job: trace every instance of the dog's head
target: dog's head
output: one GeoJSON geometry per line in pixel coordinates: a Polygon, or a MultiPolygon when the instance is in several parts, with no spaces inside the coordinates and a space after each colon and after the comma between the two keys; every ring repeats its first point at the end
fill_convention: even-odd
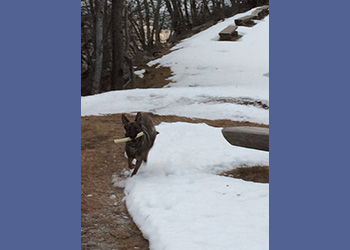
{"type": "Polygon", "coordinates": [[[136,115],[135,121],[130,122],[127,117],[123,114],[122,116],[122,120],[124,127],[125,131],[126,131],[125,135],[126,137],[130,137],[133,140],[131,141],[135,141],[137,134],[142,131],[142,117],[140,112],[136,115]]]}

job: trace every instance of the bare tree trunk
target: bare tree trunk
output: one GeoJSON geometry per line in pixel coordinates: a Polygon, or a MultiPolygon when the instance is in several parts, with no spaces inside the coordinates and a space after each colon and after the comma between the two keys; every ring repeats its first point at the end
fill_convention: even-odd
{"type": "Polygon", "coordinates": [[[112,82],[111,86],[113,90],[122,89],[124,84],[124,71],[123,67],[124,57],[123,31],[123,14],[124,0],[112,0],[112,27],[113,25],[112,34],[112,45],[113,43],[112,52],[113,61],[112,66],[112,82]]]}
{"type": "Polygon", "coordinates": [[[166,4],[166,6],[171,17],[172,29],[172,33],[169,39],[171,40],[169,41],[175,40],[176,36],[178,36],[181,32],[181,21],[180,10],[177,3],[177,0],[165,0],[166,4]]]}
{"type": "MultiPolygon", "coordinates": [[[[130,42],[129,31],[129,27],[128,16],[129,18],[127,5],[125,5],[124,11],[125,10],[124,14],[125,38],[125,49],[126,53],[125,54],[125,59],[129,69],[130,78],[129,81],[132,85],[133,89],[134,87],[135,89],[136,85],[134,74],[133,62],[130,55],[130,42]]],[[[127,84],[123,85],[126,86],[126,85],[127,84]]]]}
{"type": "Polygon", "coordinates": [[[186,28],[190,29],[191,27],[191,23],[189,15],[188,7],[188,3],[187,0],[184,0],[184,6],[185,12],[186,22],[185,20],[186,24],[186,28]]]}
{"type": "Polygon", "coordinates": [[[84,77],[84,81],[82,81],[82,93],[87,94],[91,94],[92,90],[92,80],[94,75],[95,61],[94,62],[95,56],[95,24],[94,5],[92,0],[85,0],[81,2],[84,3],[84,8],[82,8],[81,23],[81,39],[82,37],[81,46],[81,58],[82,63],[81,67],[82,71],[82,80],[84,77]]]}
{"type": "MultiPolygon", "coordinates": [[[[136,0],[137,4],[137,8],[139,16],[139,25],[138,23],[139,29],[139,33],[141,37],[141,39],[140,41],[142,45],[143,49],[146,49],[147,45],[146,47],[147,42],[146,35],[144,29],[144,24],[143,19],[142,8],[141,4],[139,0],[136,0]]],[[[136,23],[137,25],[137,22],[136,23]]]]}
{"type": "Polygon", "coordinates": [[[125,47],[128,52],[130,40],[129,33],[129,23],[128,21],[129,17],[127,5],[125,5],[124,12],[124,26],[125,42],[125,47]]]}
{"type": "Polygon", "coordinates": [[[158,40],[158,44],[160,44],[161,43],[160,34],[163,28],[163,27],[165,20],[166,13],[167,12],[163,11],[163,15],[159,23],[159,27],[158,27],[156,36],[158,40]]]}
{"type": "Polygon", "coordinates": [[[96,8],[96,24],[95,29],[96,33],[95,54],[95,71],[92,86],[92,94],[96,94],[99,92],[100,86],[100,82],[102,73],[103,53],[103,24],[104,10],[105,4],[104,0],[96,0],[95,4],[96,8]]]}
{"type": "Polygon", "coordinates": [[[212,0],[213,9],[212,16],[215,21],[218,21],[224,18],[224,14],[223,7],[221,9],[220,4],[221,4],[220,1],[216,0],[212,0]]]}
{"type": "Polygon", "coordinates": [[[148,49],[152,47],[153,45],[153,37],[151,37],[151,33],[150,14],[149,9],[148,0],[144,0],[144,9],[145,13],[146,29],[147,33],[146,35],[147,47],[148,49]]]}
{"type": "Polygon", "coordinates": [[[197,9],[196,4],[196,0],[190,0],[191,8],[191,14],[193,26],[196,26],[198,24],[197,9]]]}
{"type": "Polygon", "coordinates": [[[207,0],[203,0],[203,18],[205,19],[203,19],[205,22],[210,15],[210,12],[208,7],[208,3],[207,0]]]}
{"type": "Polygon", "coordinates": [[[86,63],[87,65],[87,72],[90,72],[91,67],[92,69],[93,62],[91,54],[89,48],[89,41],[88,43],[89,37],[83,26],[82,28],[82,37],[85,42],[86,43],[83,43],[81,48],[82,50],[82,57],[86,63]]]}
{"type": "Polygon", "coordinates": [[[126,54],[125,59],[126,63],[128,67],[130,75],[130,79],[123,85],[123,88],[127,86],[130,82],[131,83],[133,88],[136,88],[136,84],[135,79],[134,72],[132,59],[127,55],[126,54]]]}
{"type": "MultiPolygon", "coordinates": [[[[134,33],[138,40],[136,40],[140,43],[141,43],[143,49],[145,46],[144,35],[143,37],[139,24],[138,25],[137,20],[134,20],[134,18],[129,16],[129,20],[134,32],[134,33]]],[[[137,45],[136,47],[138,47],[137,45]]]]}
{"type": "Polygon", "coordinates": [[[160,44],[160,39],[159,35],[160,31],[160,24],[159,26],[160,18],[160,14],[161,0],[157,0],[157,4],[155,7],[154,1],[151,1],[151,3],[153,11],[154,20],[152,32],[152,40],[155,36],[155,42],[157,48],[160,44]]]}

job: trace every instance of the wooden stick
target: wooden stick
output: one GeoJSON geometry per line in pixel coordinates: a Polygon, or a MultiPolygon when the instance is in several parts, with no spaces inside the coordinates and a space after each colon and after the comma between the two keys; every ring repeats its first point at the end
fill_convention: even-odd
{"type": "MultiPolygon", "coordinates": [[[[126,138],[116,139],[115,138],[114,143],[121,143],[131,141],[131,138],[129,137],[124,137],[126,138]]],[[[138,138],[144,135],[144,134],[141,130],[141,132],[137,134],[136,138],[138,138]]]]}

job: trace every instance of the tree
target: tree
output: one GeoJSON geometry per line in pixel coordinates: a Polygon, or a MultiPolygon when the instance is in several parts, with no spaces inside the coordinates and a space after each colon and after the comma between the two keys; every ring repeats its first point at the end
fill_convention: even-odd
{"type": "Polygon", "coordinates": [[[105,91],[122,89],[127,86],[135,88],[134,69],[134,64],[141,65],[155,57],[162,50],[178,40],[198,32],[224,18],[263,4],[268,4],[270,0],[81,0],[81,57],[82,95],[94,94],[105,91]],[[101,82],[102,77],[111,80],[101,82]]]}
{"type": "Polygon", "coordinates": [[[97,0],[95,1],[96,11],[96,21],[95,30],[96,34],[95,36],[96,40],[95,45],[95,69],[93,81],[92,86],[92,94],[96,94],[99,92],[100,86],[100,82],[102,73],[103,53],[103,20],[104,16],[105,0],[97,0]]]}
{"type": "Polygon", "coordinates": [[[119,90],[123,88],[124,84],[124,54],[123,31],[123,9],[125,5],[124,0],[113,0],[112,3],[112,71],[111,88],[114,90],[119,90]]]}

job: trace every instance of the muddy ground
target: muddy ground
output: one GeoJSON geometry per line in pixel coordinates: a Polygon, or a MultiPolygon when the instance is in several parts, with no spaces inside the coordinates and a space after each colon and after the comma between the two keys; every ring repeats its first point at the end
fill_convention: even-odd
{"type": "MultiPolygon", "coordinates": [[[[130,217],[123,199],[124,195],[123,188],[113,186],[112,181],[113,174],[120,175],[124,168],[127,169],[127,162],[124,156],[124,144],[114,144],[113,139],[124,137],[124,131],[121,120],[121,114],[115,114],[104,116],[90,116],[81,118],[81,244],[83,250],[121,250],[140,249],[145,250],[149,249],[149,242],[143,238],[141,233],[130,217]]],[[[202,119],[195,119],[173,116],[164,116],[152,115],[153,122],[157,125],[163,122],[177,122],[206,123],[211,126],[219,127],[232,126],[262,126],[257,124],[236,122],[228,120],[219,120],[213,121],[202,119]]],[[[246,179],[252,181],[268,180],[268,167],[261,172],[246,169],[223,173],[223,175],[246,179]]]]}

